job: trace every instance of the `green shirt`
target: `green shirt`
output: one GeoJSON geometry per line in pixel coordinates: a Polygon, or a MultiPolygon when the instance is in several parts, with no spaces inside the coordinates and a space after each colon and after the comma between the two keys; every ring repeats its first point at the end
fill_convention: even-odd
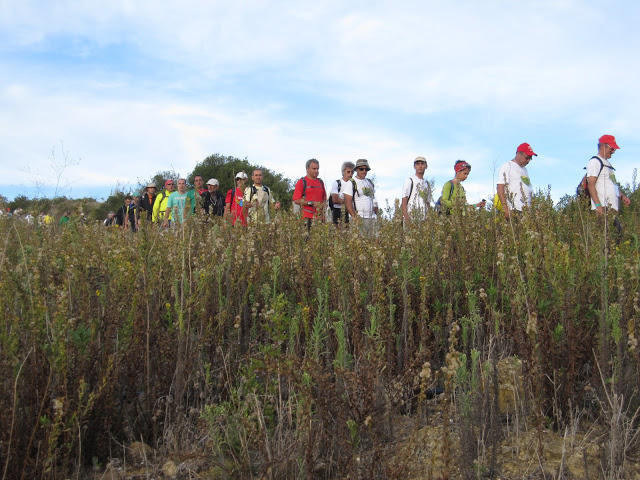
{"type": "Polygon", "coordinates": [[[454,183],[450,180],[443,185],[442,192],[441,203],[447,212],[453,209],[454,204],[466,205],[466,196],[464,188],[460,182],[454,183]]]}
{"type": "Polygon", "coordinates": [[[185,219],[185,212],[188,211],[192,215],[195,211],[196,200],[195,198],[195,190],[190,190],[182,194],[177,191],[172,192],[167,203],[167,207],[171,212],[173,220],[178,223],[183,223],[185,219]]]}

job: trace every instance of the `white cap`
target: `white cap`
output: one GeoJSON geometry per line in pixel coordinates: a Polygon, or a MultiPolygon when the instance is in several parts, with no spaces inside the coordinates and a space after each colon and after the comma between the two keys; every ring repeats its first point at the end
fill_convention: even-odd
{"type": "Polygon", "coordinates": [[[236,174],[235,179],[248,179],[248,177],[246,173],[242,171],[241,171],[236,174]]]}
{"type": "Polygon", "coordinates": [[[219,181],[217,179],[213,178],[212,178],[207,181],[207,185],[219,186],[219,181]]]}

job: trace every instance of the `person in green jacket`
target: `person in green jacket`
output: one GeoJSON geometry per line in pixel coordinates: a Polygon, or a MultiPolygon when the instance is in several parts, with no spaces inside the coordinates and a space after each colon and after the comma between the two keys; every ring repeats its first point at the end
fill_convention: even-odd
{"type": "MultiPolygon", "coordinates": [[[[455,174],[454,178],[446,182],[443,186],[440,201],[442,210],[446,213],[450,213],[455,205],[466,205],[466,195],[462,182],[466,180],[469,175],[471,168],[470,164],[463,160],[456,160],[454,167],[455,174]]],[[[482,201],[472,205],[475,207],[483,208],[487,202],[483,199],[482,201]]]]}

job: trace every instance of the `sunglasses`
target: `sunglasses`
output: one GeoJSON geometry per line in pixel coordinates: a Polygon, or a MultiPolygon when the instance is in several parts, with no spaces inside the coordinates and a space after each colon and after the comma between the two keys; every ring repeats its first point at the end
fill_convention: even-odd
{"type": "Polygon", "coordinates": [[[169,185],[173,185],[173,182],[167,182],[166,185],[168,186],[169,185]]]}
{"type": "Polygon", "coordinates": [[[532,159],[532,155],[527,155],[525,156],[526,160],[530,161],[532,159]]]}
{"type": "Polygon", "coordinates": [[[365,167],[358,167],[357,170],[360,171],[365,171],[368,169],[365,167]]]}

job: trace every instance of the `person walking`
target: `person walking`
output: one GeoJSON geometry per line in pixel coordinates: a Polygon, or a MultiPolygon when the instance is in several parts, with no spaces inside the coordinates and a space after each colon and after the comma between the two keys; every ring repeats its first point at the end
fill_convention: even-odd
{"type": "Polygon", "coordinates": [[[119,226],[121,226],[125,229],[131,228],[133,232],[137,231],[138,224],[137,220],[138,220],[136,209],[136,206],[131,195],[125,195],[124,203],[116,213],[116,218],[115,223],[119,226]]]}
{"type": "Polygon", "coordinates": [[[238,219],[239,219],[242,226],[247,226],[246,211],[244,203],[244,190],[248,177],[245,172],[242,171],[237,173],[234,180],[235,182],[235,187],[229,190],[227,193],[225,201],[225,216],[230,219],[231,223],[235,226],[238,219]]]}
{"type": "Polygon", "coordinates": [[[332,221],[337,227],[342,220],[345,224],[349,224],[349,215],[347,211],[344,207],[344,185],[350,182],[353,176],[355,164],[351,162],[344,162],[341,168],[342,178],[338,179],[332,183],[329,200],[329,205],[332,216],[332,221]]]}
{"type": "Polygon", "coordinates": [[[603,135],[599,138],[598,145],[598,154],[592,157],[587,164],[587,185],[591,201],[591,208],[599,214],[604,214],[608,208],[618,212],[620,200],[626,206],[630,205],[630,199],[622,193],[616,181],[614,172],[615,170],[610,161],[611,157],[619,147],[613,135],[603,135]]]}
{"type": "Polygon", "coordinates": [[[140,197],[139,202],[139,209],[142,216],[146,211],[146,220],[151,221],[153,217],[153,205],[156,198],[156,185],[153,183],[149,183],[145,188],[145,190],[140,197]]]}
{"type": "Polygon", "coordinates": [[[271,219],[270,214],[270,207],[277,211],[280,207],[280,203],[275,200],[269,188],[263,184],[263,171],[260,169],[255,169],[252,173],[252,178],[253,184],[245,188],[244,193],[244,199],[248,213],[248,220],[253,223],[270,223],[271,219]]]}
{"type": "Polygon", "coordinates": [[[327,196],[323,181],[319,177],[319,161],[314,158],[307,160],[305,165],[306,171],[306,176],[299,179],[296,183],[292,199],[294,203],[301,206],[302,216],[305,220],[308,230],[310,229],[313,222],[317,220],[324,221],[324,212],[327,196]]]}
{"type": "Polygon", "coordinates": [[[378,205],[375,196],[375,189],[373,183],[370,179],[366,178],[367,174],[371,169],[367,159],[358,159],[355,165],[356,175],[344,186],[344,202],[348,212],[364,233],[371,235],[375,234],[375,228],[376,218],[378,211],[378,205]]]}
{"type": "Polygon", "coordinates": [[[497,186],[497,196],[500,202],[502,210],[506,218],[510,217],[512,211],[521,211],[525,206],[530,207],[533,189],[526,167],[534,156],[538,156],[528,143],[522,143],[517,148],[515,157],[501,166],[498,173],[497,186]]]}
{"type": "Polygon", "coordinates": [[[207,181],[207,191],[203,196],[203,208],[205,213],[212,216],[223,216],[225,208],[225,198],[219,190],[219,180],[212,178],[207,181]]]}
{"type": "Polygon", "coordinates": [[[419,156],[414,159],[414,174],[406,179],[403,186],[403,190],[401,208],[404,222],[409,223],[412,216],[424,219],[426,212],[430,206],[431,193],[429,184],[424,178],[424,174],[428,166],[426,159],[422,156],[419,156]]]}
{"type": "MultiPolygon", "coordinates": [[[[171,194],[174,190],[174,182],[171,178],[165,181],[164,190],[158,194],[154,201],[152,215],[152,221],[157,224],[162,225],[164,222],[164,217],[167,207],[168,200],[171,194]]],[[[172,220],[171,217],[167,220],[172,220]]]]}
{"type": "Polygon", "coordinates": [[[165,227],[169,226],[172,222],[175,224],[183,224],[189,215],[193,215],[195,211],[196,201],[194,190],[187,190],[186,179],[182,178],[177,181],[177,191],[170,194],[167,204],[163,225],[165,227]]]}
{"type": "MultiPolygon", "coordinates": [[[[462,184],[468,177],[472,166],[467,162],[463,160],[457,160],[454,165],[454,170],[455,174],[454,178],[446,182],[443,186],[440,201],[441,208],[444,213],[450,214],[455,205],[463,208],[467,207],[465,190],[462,184]]],[[[483,208],[487,202],[483,200],[471,206],[474,207],[483,208]]]]}

